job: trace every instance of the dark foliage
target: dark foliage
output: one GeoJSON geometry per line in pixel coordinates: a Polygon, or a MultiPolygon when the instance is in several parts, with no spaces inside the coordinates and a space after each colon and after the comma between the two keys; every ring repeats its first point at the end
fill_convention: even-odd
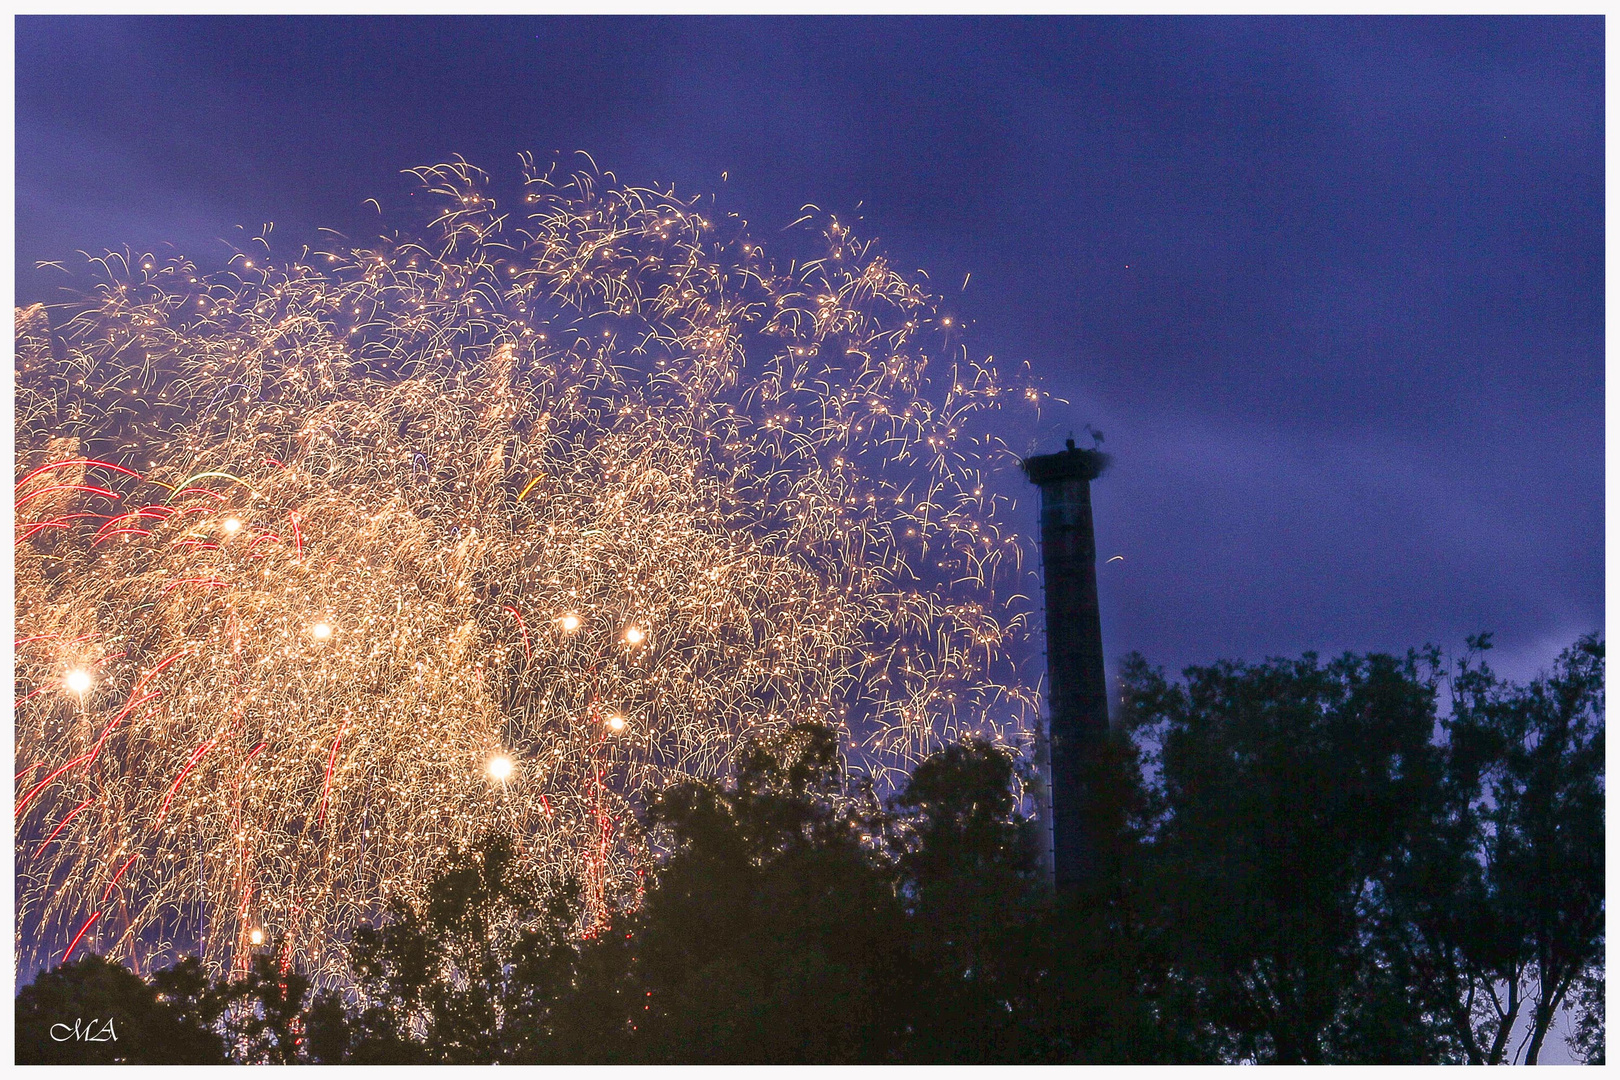
{"type": "Polygon", "coordinates": [[[266,950],[237,981],[210,981],[193,959],[144,980],[91,956],[42,976],[18,996],[18,1060],[413,1064],[484,1063],[1494,1062],[1538,1059],[1555,1015],[1572,1014],[1569,1048],[1580,1060],[1603,1061],[1603,645],[1594,635],[1565,653],[1552,673],[1526,687],[1503,684],[1473,652],[1449,676],[1449,711],[1440,710],[1448,678],[1435,653],[1190,668],[1178,683],[1132,658],[1119,728],[1097,745],[1086,781],[1099,874],[1082,888],[1054,895],[1037,863],[1035,831],[1021,813],[1021,762],[980,741],[953,745],[925,760],[886,805],[842,763],[832,731],[808,724],[746,749],[731,783],[686,783],[660,793],[643,820],[658,859],[640,897],[593,921],[577,882],[538,882],[524,870],[516,838],[495,835],[451,854],[419,905],[399,903],[351,939],[352,987],[320,993],[266,950]],[[48,1025],[73,1016],[114,1016],[119,1043],[53,1043],[48,1025]]]}
{"type": "Polygon", "coordinates": [[[151,984],[126,969],[91,954],[42,974],[16,997],[16,1059],[18,1064],[205,1064],[226,1062],[224,1042],[210,1027],[219,1014],[199,1002],[208,998],[208,984],[194,960],[176,967],[151,984]]]}
{"type": "Polygon", "coordinates": [[[653,805],[649,824],[670,855],[639,912],[616,923],[609,941],[630,954],[627,967],[644,1002],[634,1025],[632,1055],[650,1061],[858,1062],[887,1060],[906,1032],[910,975],[904,912],[876,850],[876,805],[845,784],[835,738],[826,728],[803,726],[776,744],[750,748],[732,788],[687,783],[667,792],[653,805]]]}
{"type": "Polygon", "coordinates": [[[220,988],[213,995],[225,1005],[220,1014],[225,1028],[227,1044],[232,1047],[235,1059],[256,1064],[296,1064],[306,1061],[304,1004],[311,985],[310,980],[268,953],[254,954],[243,977],[220,988]]]}
{"type": "MultiPolygon", "coordinates": [[[[1464,665],[1457,678],[1453,715],[1448,726],[1456,753],[1454,784],[1468,883],[1468,904],[1442,941],[1458,955],[1463,985],[1488,1003],[1472,1040],[1471,1060],[1501,1061],[1512,1052],[1506,1041],[1520,1006],[1528,1013],[1529,1034],[1522,1061],[1536,1063],[1555,1016],[1579,987],[1602,981],[1604,942],[1604,645],[1594,634],[1580,640],[1560,657],[1552,673],[1522,688],[1503,684],[1485,665],[1464,665]]],[[[1601,1057],[1601,1005],[1595,1013],[1584,1005],[1580,1026],[1587,1034],[1581,1053],[1601,1057]]],[[[1470,643],[1484,650],[1489,641],[1479,637],[1470,643]]]]}
{"type": "Polygon", "coordinates": [[[1478,637],[1452,676],[1449,717],[1439,718],[1438,697],[1444,682],[1438,654],[1350,657],[1323,666],[1315,659],[1189,669],[1186,684],[1171,684],[1138,660],[1128,665],[1126,723],[1153,752],[1153,828],[1138,852],[1150,902],[1140,913],[1170,974],[1161,1005],[1195,1031],[1205,1055],[1222,1060],[1535,1062],[1558,1010],[1576,1004],[1577,1054],[1602,1057],[1601,999],[1589,989],[1603,971],[1603,645],[1593,634],[1562,654],[1552,674],[1525,686],[1506,685],[1476,660],[1489,638],[1478,637]],[[1528,1021],[1529,1035],[1515,1048],[1509,1038],[1528,1021]]]}
{"type": "Polygon", "coordinates": [[[1382,968],[1376,952],[1366,947],[1367,916],[1430,809],[1441,768],[1441,751],[1431,743],[1434,715],[1433,689],[1418,677],[1416,658],[1348,657],[1324,666],[1309,654],[1303,660],[1189,669],[1186,685],[1172,685],[1137,661],[1127,667],[1126,724],[1156,749],[1155,825],[1144,851],[1147,893],[1155,910],[1142,913],[1174,976],[1166,987],[1168,1008],[1199,1021],[1209,1057],[1300,1063],[1346,1060],[1430,1060],[1434,1054],[1403,985],[1382,968]]]}

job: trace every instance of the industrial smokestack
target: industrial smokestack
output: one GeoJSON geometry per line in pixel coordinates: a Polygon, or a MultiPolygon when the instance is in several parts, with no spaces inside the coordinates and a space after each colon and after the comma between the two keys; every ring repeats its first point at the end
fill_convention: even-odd
{"type": "Polygon", "coordinates": [[[1096,575],[1096,555],[1089,485],[1107,466],[1109,458],[1098,450],[1077,449],[1071,438],[1064,452],[1028,458],[1021,463],[1028,479],[1041,488],[1041,551],[1043,564],[1047,655],[1047,716],[1045,746],[1038,749],[1038,761],[1047,784],[1041,799],[1050,845],[1048,870],[1059,888],[1083,883],[1094,873],[1094,844],[1086,833],[1086,767],[1108,730],[1108,709],[1096,575]]]}

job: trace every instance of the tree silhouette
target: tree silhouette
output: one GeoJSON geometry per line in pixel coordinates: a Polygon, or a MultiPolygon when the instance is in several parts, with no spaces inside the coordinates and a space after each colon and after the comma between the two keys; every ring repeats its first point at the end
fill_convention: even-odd
{"type": "MultiPolygon", "coordinates": [[[[18,1064],[217,1064],[226,1062],[224,1043],[210,1028],[212,1016],[162,1001],[157,987],[124,968],[88,953],[77,960],[41,974],[16,997],[16,1059],[18,1064]]],[[[172,983],[187,980],[197,971],[195,965],[184,965],[172,983]]]]}
{"type": "Polygon", "coordinates": [[[1081,887],[1052,891],[1038,867],[1021,763],[1007,749],[976,740],[948,746],[921,762],[886,804],[841,758],[836,732],[810,723],[741,748],[730,780],[675,785],[650,801],[641,820],[654,857],[640,894],[616,897],[607,919],[587,919],[578,881],[537,881],[521,859],[520,838],[495,834],[451,851],[417,903],[397,902],[349,940],[353,984],[318,994],[275,946],[255,955],[242,978],[210,978],[194,957],[144,979],[91,955],[42,975],[16,998],[19,1062],[620,1063],[1336,1062],[1538,1060],[1559,1010],[1574,1010],[1570,1049],[1584,1061],[1603,1061],[1603,645],[1595,635],[1579,640],[1548,675],[1522,687],[1500,681],[1480,659],[1487,637],[1447,675],[1437,652],[1190,667],[1176,683],[1135,656],[1124,667],[1122,724],[1093,745],[1084,778],[1097,874],[1081,887]],[[90,1019],[112,1020],[117,1042],[52,1038],[90,1019]],[[1438,709],[1449,676],[1450,710],[1438,709]]]}
{"type": "MultiPolygon", "coordinates": [[[[1468,799],[1466,815],[1473,878],[1471,923],[1462,945],[1495,1025],[1487,1060],[1501,1062],[1519,1001],[1528,1008],[1530,1025],[1523,1061],[1536,1063],[1552,1021],[1579,980],[1601,979],[1604,943],[1604,645],[1590,634],[1560,656],[1552,673],[1521,688],[1502,683],[1485,665],[1464,668],[1458,679],[1450,729],[1453,742],[1470,748],[1461,789],[1468,799]]],[[[1488,648],[1488,640],[1477,637],[1472,644],[1488,648]]]]}
{"type": "Polygon", "coordinates": [[[215,998],[223,998],[226,1004],[220,1015],[226,1038],[236,1060],[254,1064],[296,1064],[308,1061],[304,1037],[304,1006],[312,981],[275,955],[282,950],[255,952],[243,977],[224,984],[212,993],[215,998]]]}
{"type": "Polygon", "coordinates": [[[668,853],[638,912],[614,926],[633,953],[633,972],[646,1001],[634,1028],[638,1056],[651,1061],[728,1062],[875,1062],[892,1060],[906,1028],[909,955],[904,913],[881,858],[878,806],[867,791],[847,787],[833,731],[801,724],[775,742],[754,745],[743,755],[734,787],[689,783],[663,793],[648,815],[654,837],[668,853]]]}
{"type": "Polygon", "coordinates": [[[1348,656],[1323,666],[1309,653],[1302,660],[1189,668],[1186,684],[1172,684],[1136,657],[1125,665],[1125,723],[1154,753],[1157,824],[1143,853],[1156,909],[1145,914],[1173,965],[1169,1007],[1204,1026],[1207,1052],[1218,1059],[1313,1063],[1337,1060],[1429,1060],[1436,1051],[1407,992],[1366,947],[1367,916],[1431,809],[1442,773],[1442,753],[1432,742],[1435,684],[1419,670],[1418,657],[1348,656]]]}

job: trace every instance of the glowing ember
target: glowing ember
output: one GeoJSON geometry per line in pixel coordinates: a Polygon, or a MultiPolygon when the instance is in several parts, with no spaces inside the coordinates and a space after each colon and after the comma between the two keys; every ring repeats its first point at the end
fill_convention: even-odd
{"type": "Polygon", "coordinates": [[[83,695],[88,692],[93,684],[93,677],[89,671],[81,668],[75,668],[67,671],[63,681],[67,690],[74,694],[83,695]]]}
{"type": "Polygon", "coordinates": [[[490,777],[497,781],[505,781],[513,775],[515,768],[515,764],[511,758],[500,754],[490,759],[487,766],[487,770],[490,777]]]}

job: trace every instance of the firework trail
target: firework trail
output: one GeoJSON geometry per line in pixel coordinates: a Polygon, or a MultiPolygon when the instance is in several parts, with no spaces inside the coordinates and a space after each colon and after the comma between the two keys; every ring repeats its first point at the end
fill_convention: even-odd
{"type": "Polygon", "coordinates": [[[519,215],[498,212],[483,174],[461,162],[416,171],[441,213],[422,234],[270,265],[245,253],[212,278],[185,262],[108,256],[97,291],[50,324],[40,308],[19,313],[17,359],[16,813],[19,961],[54,963],[75,947],[150,964],[186,947],[228,968],[269,935],[318,968],[338,963],[331,936],[393,895],[411,895],[441,852],[496,823],[515,830],[538,869],[584,881],[596,919],[646,858],[633,817],[636,795],[683,777],[720,774],[743,739],[807,719],[839,726],[852,758],[879,777],[964,732],[1015,742],[1030,726],[1035,700],[1015,661],[1029,624],[1018,540],[998,533],[988,477],[1013,461],[985,424],[1003,406],[1033,412],[1040,393],[969,357],[948,314],[833,218],[812,226],[820,258],[786,266],[770,261],[740,220],[591,171],[560,177],[526,168],[519,215]]]}

